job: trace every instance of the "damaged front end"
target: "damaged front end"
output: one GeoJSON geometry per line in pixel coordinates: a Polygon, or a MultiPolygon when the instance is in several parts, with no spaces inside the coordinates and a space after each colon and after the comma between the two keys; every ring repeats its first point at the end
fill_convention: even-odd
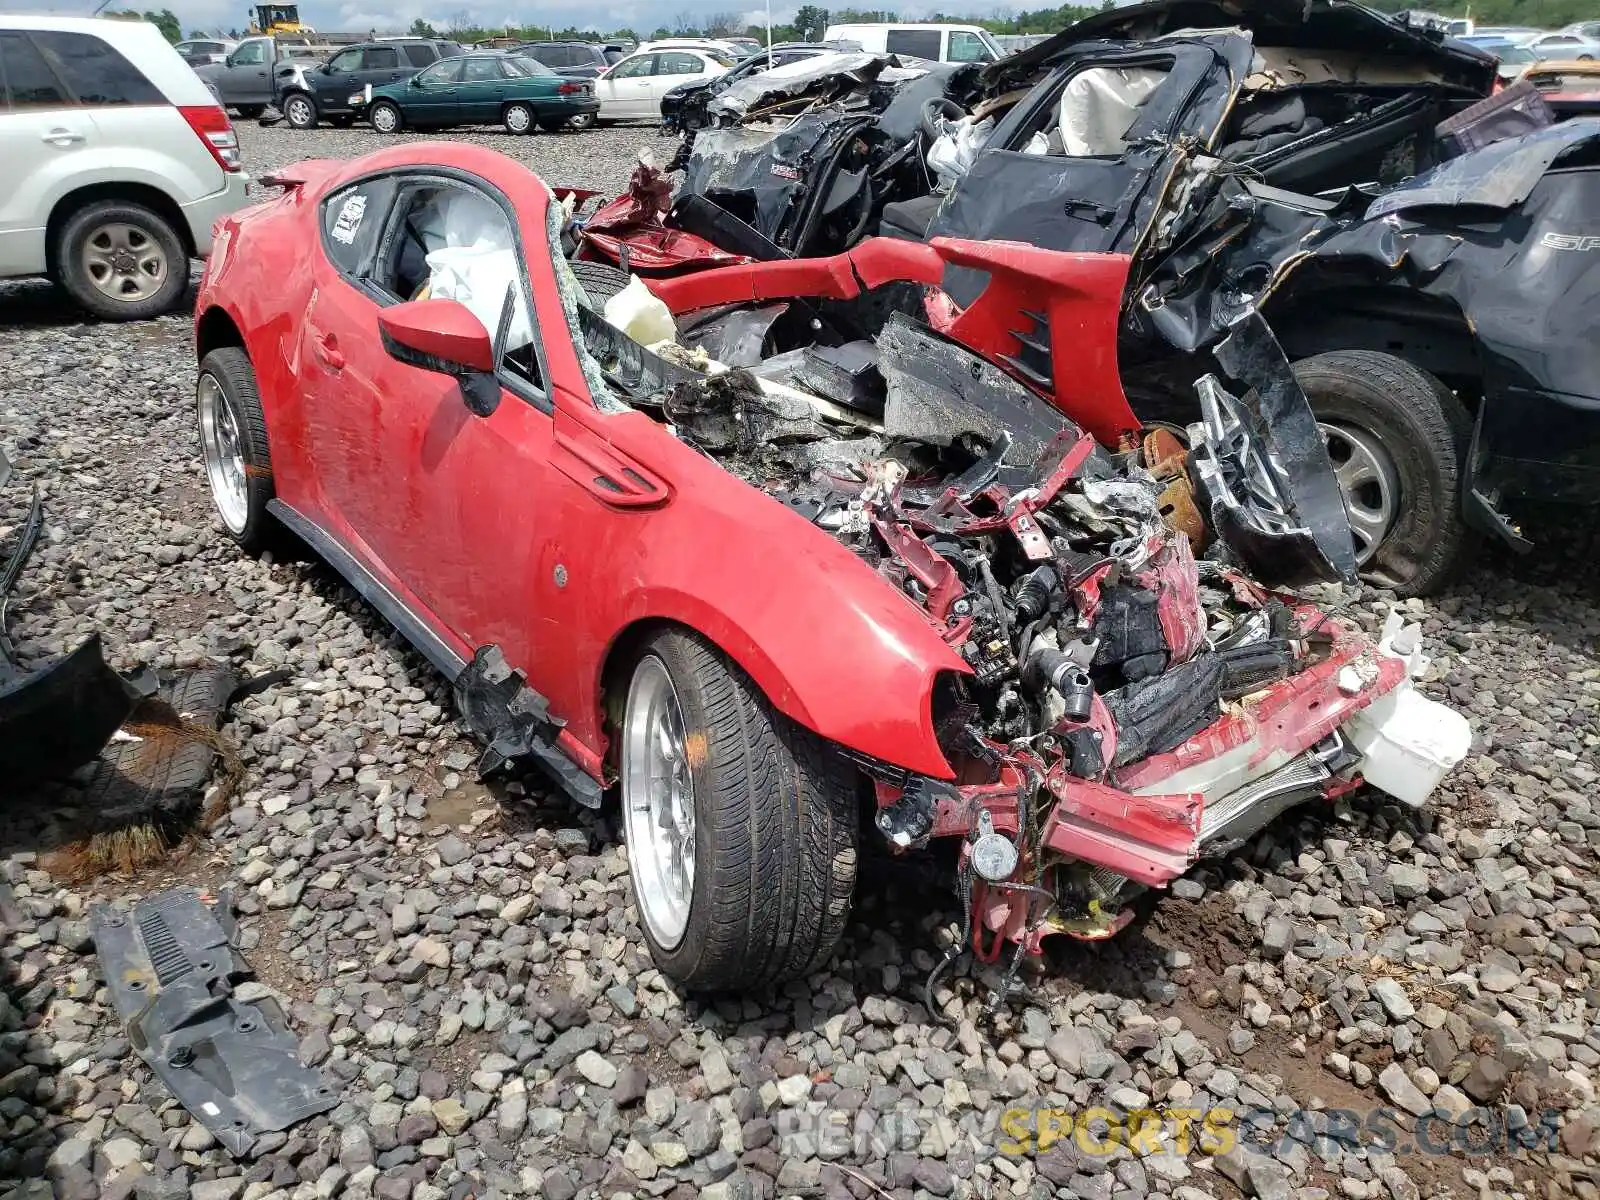
{"type": "Polygon", "coordinates": [[[1331,472],[1302,393],[1274,388],[1280,354],[1260,321],[1241,321],[1218,359],[1225,377],[1200,381],[1206,411],[1187,452],[1167,430],[1139,431],[1115,380],[1113,343],[1127,259],[945,241],[930,247],[879,238],[837,258],[705,273],[657,285],[685,339],[619,353],[603,322],[586,319],[586,340],[606,381],[715,461],[851,551],[921,613],[966,667],[938,676],[931,721],[949,770],[941,779],[852,753],[875,790],[878,829],[897,851],[955,837],[969,922],[961,941],[991,960],[1006,940],[1032,951],[1051,933],[1106,938],[1127,923],[1136,893],[1177,879],[1203,855],[1232,849],[1291,805],[1348,792],[1364,780],[1416,806],[1467,751],[1471,734],[1462,716],[1412,690],[1425,665],[1415,630],[1391,621],[1379,643],[1290,594],[1271,591],[1227,560],[1244,561],[1275,586],[1350,575],[1354,559],[1331,472]],[[950,266],[984,269],[989,284],[966,309],[931,303],[931,326],[894,313],[870,337],[785,344],[772,318],[747,337],[752,312],[846,300],[873,287],[936,279],[950,266]],[[1051,375],[1031,374],[1029,347],[1050,349],[1051,375]],[[707,348],[740,345],[738,364],[714,361],[707,348]],[[1109,383],[1094,365],[1109,357],[1109,383]]]}

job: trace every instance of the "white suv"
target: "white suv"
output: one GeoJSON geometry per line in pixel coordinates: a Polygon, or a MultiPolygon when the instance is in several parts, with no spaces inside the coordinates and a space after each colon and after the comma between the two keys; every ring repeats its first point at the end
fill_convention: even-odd
{"type": "Polygon", "coordinates": [[[188,259],[210,254],[213,222],[245,205],[247,176],[241,170],[238,143],[227,116],[202,82],[152,24],[107,19],[0,14],[0,278],[48,275],[94,315],[113,320],[139,319],[165,312],[182,301],[189,279],[188,259]]]}

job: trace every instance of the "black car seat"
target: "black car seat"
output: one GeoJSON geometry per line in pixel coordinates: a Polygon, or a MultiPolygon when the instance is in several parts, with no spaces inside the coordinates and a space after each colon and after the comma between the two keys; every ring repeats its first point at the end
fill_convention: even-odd
{"type": "Polygon", "coordinates": [[[925,241],[929,227],[943,198],[940,194],[930,194],[916,198],[888,203],[883,206],[879,229],[880,235],[915,241],[925,241]]]}

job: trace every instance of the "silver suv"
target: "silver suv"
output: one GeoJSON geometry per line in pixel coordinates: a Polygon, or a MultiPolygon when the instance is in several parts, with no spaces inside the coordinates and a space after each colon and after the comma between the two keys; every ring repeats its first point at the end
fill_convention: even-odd
{"type": "Polygon", "coordinates": [[[246,204],[246,183],[237,140],[228,118],[200,79],[152,24],[107,19],[0,14],[0,157],[6,181],[0,189],[0,278],[49,275],[89,312],[109,320],[133,320],[158,314],[179,305],[187,289],[190,259],[210,254],[213,222],[246,204]]]}

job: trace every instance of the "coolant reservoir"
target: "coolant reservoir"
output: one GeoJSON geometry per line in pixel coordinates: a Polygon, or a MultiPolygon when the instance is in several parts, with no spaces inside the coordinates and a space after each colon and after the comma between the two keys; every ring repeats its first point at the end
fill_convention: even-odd
{"type": "Polygon", "coordinates": [[[642,345],[648,346],[676,339],[676,327],[671,313],[663,301],[653,294],[638,276],[633,276],[623,289],[606,301],[603,312],[605,320],[642,345]]]}

